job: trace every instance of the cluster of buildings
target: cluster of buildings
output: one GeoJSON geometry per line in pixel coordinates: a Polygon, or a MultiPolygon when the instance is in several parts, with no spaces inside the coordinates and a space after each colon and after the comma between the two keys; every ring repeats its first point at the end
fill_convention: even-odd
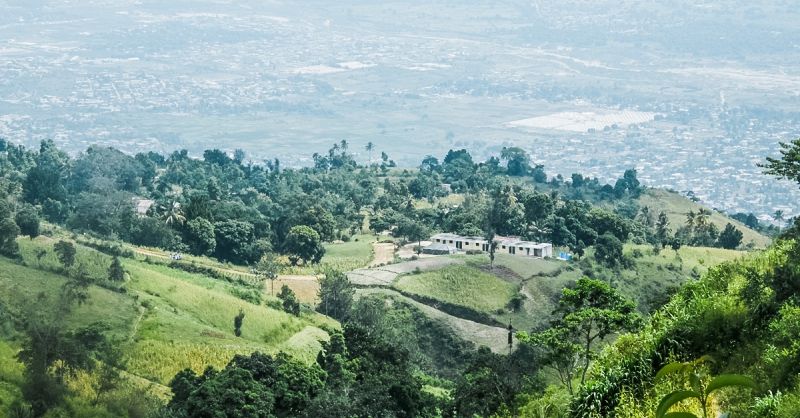
{"type": "MultiPolygon", "coordinates": [[[[483,237],[465,236],[449,233],[439,233],[430,238],[431,244],[422,249],[423,253],[430,254],[453,254],[458,252],[477,251],[489,252],[489,241],[483,237]]],[[[539,243],[521,240],[519,237],[512,237],[496,236],[493,241],[496,245],[495,250],[496,253],[505,253],[513,255],[542,258],[549,257],[553,257],[553,246],[549,243],[539,243]]]]}

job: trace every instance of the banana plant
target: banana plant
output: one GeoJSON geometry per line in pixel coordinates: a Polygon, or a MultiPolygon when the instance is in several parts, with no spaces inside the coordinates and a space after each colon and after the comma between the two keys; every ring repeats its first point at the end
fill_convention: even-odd
{"type": "MultiPolygon", "coordinates": [[[[747,376],[735,374],[724,374],[712,377],[705,372],[701,364],[713,361],[709,356],[704,356],[692,362],[680,362],[670,363],[661,368],[656,374],[655,381],[659,382],[669,375],[677,374],[686,375],[691,389],[678,390],[668,394],[662,398],[656,410],[655,418],[709,418],[708,406],[712,393],[727,387],[741,387],[755,389],[756,385],[755,381],[747,376]],[[702,417],[688,412],[668,412],[673,406],[687,399],[694,399],[701,405],[702,417]]],[[[724,414],[719,418],[727,418],[729,414],[724,414]]]]}

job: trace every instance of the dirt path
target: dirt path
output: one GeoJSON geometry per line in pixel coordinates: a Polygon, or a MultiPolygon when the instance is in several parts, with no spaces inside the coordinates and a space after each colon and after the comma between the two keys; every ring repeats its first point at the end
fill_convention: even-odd
{"type": "Polygon", "coordinates": [[[393,243],[373,243],[374,255],[373,261],[370,263],[369,267],[374,267],[378,266],[382,264],[384,265],[390,263],[394,260],[394,253],[395,247],[393,243]]]}
{"type": "Polygon", "coordinates": [[[474,343],[479,346],[483,345],[489,347],[493,352],[505,354],[508,353],[507,339],[507,330],[503,328],[490,326],[447,314],[430,306],[420,303],[393,290],[383,288],[379,289],[372,288],[357,290],[357,294],[361,295],[374,294],[382,294],[389,295],[408,303],[418,308],[430,318],[444,323],[463,339],[474,343]]]}

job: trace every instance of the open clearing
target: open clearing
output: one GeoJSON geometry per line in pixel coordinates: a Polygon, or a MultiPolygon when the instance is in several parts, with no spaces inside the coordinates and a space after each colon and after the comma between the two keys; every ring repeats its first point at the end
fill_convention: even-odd
{"type": "Polygon", "coordinates": [[[394,255],[395,245],[392,243],[373,243],[374,254],[374,258],[370,264],[370,267],[389,264],[394,260],[394,255]]]}

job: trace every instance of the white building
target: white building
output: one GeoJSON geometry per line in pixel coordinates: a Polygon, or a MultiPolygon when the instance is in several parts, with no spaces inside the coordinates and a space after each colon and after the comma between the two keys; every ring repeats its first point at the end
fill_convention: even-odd
{"type": "MultiPolygon", "coordinates": [[[[553,246],[549,243],[539,243],[521,240],[517,237],[509,237],[497,236],[493,239],[496,244],[495,253],[505,253],[514,255],[536,257],[541,258],[553,256],[553,246]]],[[[432,246],[438,245],[446,245],[450,247],[454,247],[456,251],[465,252],[470,250],[489,251],[489,245],[487,240],[482,237],[471,237],[448,233],[441,233],[435,235],[431,238],[432,246]]]]}

